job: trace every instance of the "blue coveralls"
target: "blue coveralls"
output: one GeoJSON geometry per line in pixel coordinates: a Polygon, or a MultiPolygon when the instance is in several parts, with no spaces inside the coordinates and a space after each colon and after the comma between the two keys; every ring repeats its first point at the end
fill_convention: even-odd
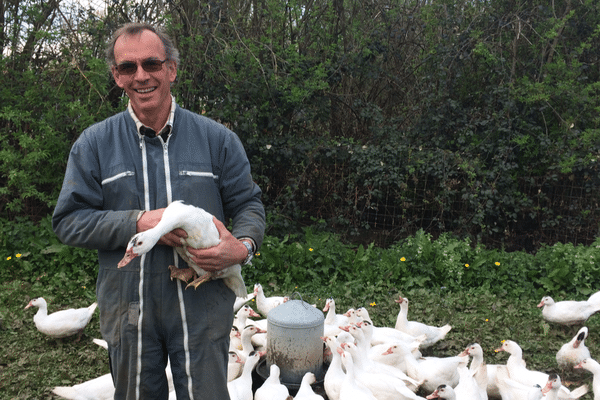
{"type": "Polygon", "coordinates": [[[78,139],[71,150],[63,185],[53,217],[53,227],[60,240],[69,245],[97,249],[100,267],[96,291],[99,306],[101,334],[109,346],[110,366],[116,389],[115,399],[167,399],[168,395],[165,367],[169,357],[178,399],[211,400],[227,400],[227,360],[235,294],[218,279],[202,285],[196,290],[184,288],[181,281],[170,279],[169,265],[186,266],[171,247],[160,245],[119,270],[117,264],[124,254],[127,243],[136,232],[136,218],[140,210],[150,210],[165,207],[175,199],[203,208],[222,221],[232,220],[232,234],[236,237],[250,237],[260,246],[264,235],[265,217],[258,186],[252,181],[249,163],[239,137],[222,125],[176,106],[173,130],[166,143],[159,137],[151,138],[140,135],[133,120],[126,110],[86,129],[78,139]]]}

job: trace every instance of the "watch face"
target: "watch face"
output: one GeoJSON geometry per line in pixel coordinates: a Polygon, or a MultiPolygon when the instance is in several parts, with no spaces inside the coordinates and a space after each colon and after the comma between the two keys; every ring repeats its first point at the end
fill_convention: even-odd
{"type": "Polygon", "coordinates": [[[242,242],[246,247],[248,250],[248,254],[246,258],[243,262],[244,265],[249,264],[253,257],[253,245],[246,241],[242,241],[242,242]]]}
{"type": "Polygon", "coordinates": [[[248,243],[250,242],[245,241],[241,242],[247,247],[249,254],[252,254],[253,252],[253,248],[252,244],[248,243]]]}

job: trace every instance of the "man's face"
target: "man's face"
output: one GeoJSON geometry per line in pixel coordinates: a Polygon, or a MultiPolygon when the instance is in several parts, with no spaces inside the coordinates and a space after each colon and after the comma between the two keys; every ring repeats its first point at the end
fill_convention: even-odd
{"type": "Polygon", "coordinates": [[[166,57],[163,43],[156,34],[148,30],[144,30],[138,34],[130,36],[123,35],[118,38],[114,47],[115,61],[118,66],[124,63],[134,63],[137,67],[135,73],[129,75],[119,72],[117,67],[112,67],[113,75],[118,86],[125,90],[136,114],[142,123],[150,125],[148,121],[168,115],[171,106],[170,87],[175,80],[177,74],[175,62],[170,60],[162,64],[160,71],[148,72],[142,68],[142,63],[147,60],[153,60],[164,61],[166,57]]]}

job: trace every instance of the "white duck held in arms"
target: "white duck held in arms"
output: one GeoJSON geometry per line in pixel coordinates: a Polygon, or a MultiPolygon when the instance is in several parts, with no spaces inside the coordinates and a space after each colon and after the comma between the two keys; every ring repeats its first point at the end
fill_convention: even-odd
{"type": "Polygon", "coordinates": [[[97,306],[95,302],[90,306],[85,308],[61,310],[48,315],[47,304],[44,298],[41,297],[31,300],[25,308],[27,309],[33,306],[39,308],[33,319],[37,329],[41,332],[53,338],[64,338],[77,334],[79,340],[85,328],[91,319],[94,312],[97,306]]]}
{"type": "Polygon", "coordinates": [[[119,268],[125,266],[134,258],[150,251],[160,239],[164,235],[178,228],[182,229],[187,233],[187,237],[182,240],[182,247],[176,247],[176,251],[186,262],[191,269],[180,269],[172,265],[168,267],[171,271],[171,279],[176,278],[188,283],[186,288],[192,286],[196,288],[200,285],[212,279],[223,279],[225,284],[239,297],[245,297],[247,293],[241,272],[241,264],[235,264],[219,271],[211,272],[205,271],[191,260],[191,254],[187,251],[187,247],[198,249],[212,247],[220,244],[220,237],[212,215],[201,208],[185,204],[179,200],[173,202],[166,207],[159,223],[153,228],[136,234],[130,240],[123,258],[118,264],[119,268]]]}

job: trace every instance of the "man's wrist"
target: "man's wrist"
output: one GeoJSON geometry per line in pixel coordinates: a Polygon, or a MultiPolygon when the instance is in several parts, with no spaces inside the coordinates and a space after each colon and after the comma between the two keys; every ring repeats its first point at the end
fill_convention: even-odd
{"type": "Polygon", "coordinates": [[[141,210],[143,211],[139,211],[136,217],[136,232],[140,232],[140,220],[143,215],[145,212],[145,210],[141,210]]]}

